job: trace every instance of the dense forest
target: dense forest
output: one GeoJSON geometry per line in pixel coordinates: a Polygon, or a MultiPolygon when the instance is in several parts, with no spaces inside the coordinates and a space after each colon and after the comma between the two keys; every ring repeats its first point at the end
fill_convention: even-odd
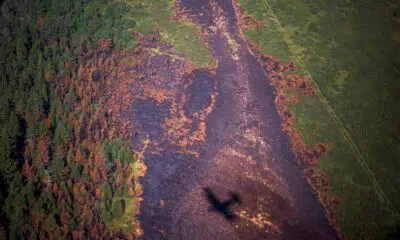
{"type": "Polygon", "coordinates": [[[135,21],[124,17],[128,8],[121,1],[93,0],[66,1],[62,0],[4,0],[1,8],[0,63],[1,79],[0,96],[1,100],[0,111],[0,190],[1,220],[0,239],[33,239],[88,238],[124,236],[130,238],[140,234],[140,228],[135,219],[138,209],[140,187],[137,181],[141,166],[140,162],[130,150],[123,133],[119,131],[107,106],[107,78],[115,73],[116,60],[118,53],[135,46],[135,40],[129,31],[135,25],[135,21]]]}

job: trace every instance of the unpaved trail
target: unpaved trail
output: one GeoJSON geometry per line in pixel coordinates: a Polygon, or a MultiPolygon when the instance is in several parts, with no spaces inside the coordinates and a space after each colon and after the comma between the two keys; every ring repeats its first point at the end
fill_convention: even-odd
{"type": "Polygon", "coordinates": [[[268,76],[249,50],[246,42],[240,35],[232,2],[226,0],[212,1],[182,0],[181,4],[185,11],[185,15],[192,19],[208,37],[213,54],[218,63],[215,71],[205,70],[196,70],[190,73],[184,71],[185,63],[178,57],[172,60],[168,47],[160,50],[161,54],[154,55],[148,54],[142,70],[137,71],[143,78],[133,84],[132,90],[136,98],[128,117],[136,128],[136,133],[132,140],[134,148],[139,152],[146,144],[145,161],[148,168],[146,176],[141,180],[144,189],[141,218],[144,234],[142,239],[337,239],[337,235],[327,222],[324,211],[304,179],[292,153],[289,138],[281,131],[280,121],[274,101],[273,88],[267,83],[268,76]],[[232,191],[238,193],[243,201],[242,205],[233,206],[232,210],[240,217],[234,222],[227,221],[220,215],[208,211],[209,205],[202,191],[202,187],[209,187],[223,200],[229,197],[228,192],[232,191]]]}

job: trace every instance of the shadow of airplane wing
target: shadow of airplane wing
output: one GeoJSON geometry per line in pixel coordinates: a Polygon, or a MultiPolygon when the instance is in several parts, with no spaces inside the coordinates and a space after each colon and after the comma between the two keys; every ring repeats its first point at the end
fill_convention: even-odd
{"type": "Polygon", "coordinates": [[[215,207],[221,205],[221,203],[217,198],[215,194],[214,194],[210,188],[203,188],[204,191],[208,200],[214,208],[215,207]]]}
{"type": "Polygon", "coordinates": [[[231,205],[236,203],[238,204],[242,204],[242,202],[238,194],[233,192],[230,192],[231,198],[229,200],[222,202],[222,205],[227,208],[231,205]]]}
{"type": "Polygon", "coordinates": [[[213,211],[218,212],[226,218],[226,219],[231,221],[236,219],[237,217],[234,213],[230,211],[229,207],[233,204],[237,204],[235,203],[241,204],[242,202],[239,197],[239,195],[233,192],[230,193],[231,197],[229,200],[223,202],[219,201],[215,194],[214,194],[210,188],[203,188],[204,191],[206,195],[207,199],[212,206],[209,209],[209,211],[213,211]]]}

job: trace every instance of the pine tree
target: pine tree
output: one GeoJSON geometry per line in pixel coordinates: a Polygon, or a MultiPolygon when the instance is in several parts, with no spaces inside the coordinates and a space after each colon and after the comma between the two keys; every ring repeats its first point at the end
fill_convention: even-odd
{"type": "Polygon", "coordinates": [[[14,161],[11,157],[12,145],[11,145],[7,131],[4,128],[1,133],[0,140],[0,172],[4,179],[9,182],[13,179],[15,171],[17,170],[17,166],[16,161],[14,161]]]}
{"type": "Polygon", "coordinates": [[[17,116],[13,110],[10,114],[10,115],[8,123],[7,130],[9,141],[14,151],[15,150],[18,142],[18,139],[21,135],[21,130],[19,120],[17,116]]]}

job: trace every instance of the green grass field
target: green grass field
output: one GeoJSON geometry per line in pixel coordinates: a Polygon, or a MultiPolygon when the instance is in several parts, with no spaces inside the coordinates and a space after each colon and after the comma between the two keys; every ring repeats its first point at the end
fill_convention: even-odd
{"type": "Polygon", "coordinates": [[[90,30],[85,29],[79,35],[87,35],[93,29],[98,29],[93,35],[93,40],[112,36],[115,45],[123,44],[127,48],[135,48],[137,43],[132,37],[131,32],[137,32],[144,34],[150,34],[159,28],[162,32],[162,41],[166,43],[172,43],[175,51],[181,53],[185,53],[187,58],[192,61],[196,67],[206,67],[212,65],[212,58],[210,52],[204,45],[196,34],[200,31],[189,23],[181,22],[177,23],[170,20],[170,17],[175,15],[173,8],[174,0],[149,0],[145,1],[125,0],[108,2],[106,1],[94,1],[87,5],[84,10],[87,15],[98,15],[98,18],[119,17],[119,23],[117,24],[110,21],[99,21],[94,17],[84,23],[91,26],[90,30]]]}
{"type": "Polygon", "coordinates": [[[330,151],[322,158],[319,168],[327,172],[330,179],[333,195],[340,196],[342,201],[339,207],[340,225],[346,236],[352,239],[385,239],[386,233],[399,224],[400,198],[400,176],[396,173],[400,172],[400,99],[397,91],[400,86],[400,9],[400,5],[392,1],[344,1],[322,0],[237,0],[247,14],[263,21],[265,26],[261,29],[251,29],[245,34],[261,47],[265,53],[275,56],[283,61],[294,60],[300,67],[303,74],[307,74],[319,91],[317,97],[304,97],[299,105],[290,106],[297,119],[295,126],[301,133],[306,141],[311,146],[319,142],[328,143],[330,151]]]}
{"type": "Polygon", "coordinates": [[[201,39],[195,35],[199,30],[187,23],[182,22],[180,23],[176,23],[169,20],[170,17],[175,15],[172,10],[174,0],[166,0],[137,1],[129,1],[125,0],[124,2],[128,4],[132,10],[131,16],[127,16],[127,18],[133,18],[136,22],[136,26],[131,30],[137,31],[143,34],[151,34],[155,29],[160,28],[162,31],[162,40],[166,42],[170,42],[174,44],[174,49],[178,52],[185,53],[189,59],[198,67],[206,67],[212,65],[212,58],[208,49],[201,43],[201,39]]]}

